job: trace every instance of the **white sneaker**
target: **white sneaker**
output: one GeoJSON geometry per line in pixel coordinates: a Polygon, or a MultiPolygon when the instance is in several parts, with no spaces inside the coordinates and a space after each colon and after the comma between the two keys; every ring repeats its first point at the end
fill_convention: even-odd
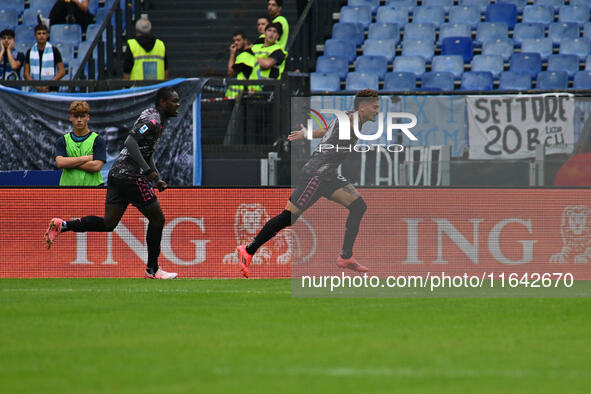
{"type": "Polygon", "coordinates": [[[179,275],[176,273],[171,273],[161,270],[163,269],[158,269],[158,270],[155,274],[151,274],[146,271],[144,277],[150,279],[173,279],[177,277],[179,275]]]}

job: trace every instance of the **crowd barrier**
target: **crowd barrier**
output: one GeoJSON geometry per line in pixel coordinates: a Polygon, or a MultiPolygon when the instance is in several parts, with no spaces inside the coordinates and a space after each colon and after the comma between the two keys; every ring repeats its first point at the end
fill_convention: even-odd
{"type": "MultiPolygon", "coordinates": [[[[590,279],[591,241],[591,190],[578,189],[360,188],[368,209],[362,222],[354,253],[376,275],[411,274],[439,271],[454,272],[557,272],[571,272],[576,279],[590,279]]],[[[103,216],[106,188],[1,188],[0,193],[0,235],[3,243],[0,258],[0,278],[69,277],[142,277],[148,253],[144,241],[147,222],[137,210],[130,206],[113,233],[62,233],[49,251],[44,248],[42,237],[51,217],[69,219],[90,215],[103,216]]],[[[283,210],[292,189],[286,188],[173,188],[157,194],[166,217],[160,263],[165,270],[178,272],[181,278],[237,278],[241,275],[235,246],[250,241],[267,220],[283,210]]],[[[286,278],[292,275],[337,274],[342,271],[334,264],[342,243],[347,211],[335,203],[322,199],[315,205],[292,227],[281,232],[255,255],[251,271],[251,278],[286,278]]]]}

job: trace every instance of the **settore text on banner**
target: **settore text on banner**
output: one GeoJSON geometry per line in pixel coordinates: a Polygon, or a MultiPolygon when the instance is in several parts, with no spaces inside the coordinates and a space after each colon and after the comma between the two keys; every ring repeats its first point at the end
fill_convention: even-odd
{"type": "Polygon", "coordinates": [[[534,157],[537,144],[544,144],[547,154],[565,154],[572,153],[574,141],[574,127],[575,96],[571,94],[560,93],[558,94],[523,95],[508,95],[470,96],[466,97],[469,139],[469,159],[521,159],[534,157]]]}

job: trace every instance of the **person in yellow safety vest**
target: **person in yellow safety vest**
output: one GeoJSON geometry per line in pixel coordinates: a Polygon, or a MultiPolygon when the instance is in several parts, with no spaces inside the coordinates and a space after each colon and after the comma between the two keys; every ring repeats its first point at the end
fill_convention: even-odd
{"type": "Polygon", "coordinates": [[[283,50],[286,50],[287,42],[289,34],[289,24],[286,18],[281,15],[283,0],[268,0],[267,5],[267,10],[270,17],[272,23],[280,23],[282,27],[282,32],[281,36],[278,40],[277,44],[279,44],[283,50]]]}
{"type": "Polygon", "coordinates": [[[127,49],[125,53],[123,79],[134,80],[163,80],[168,79],[168,61],[165,46],[163,42],[155,37],[151,32],[151,23],[144,14],[136,23],[136,37],[127,41],[127,49]]]}
{"type": "Polygon", "coordinates": [[[259,34],[258,38],[254,41],[253,45],[260,44],[264,44],[265,36],[264,32],[267,25],[271,23],[271,19],[268,16],[264,15],[266,16],[262,16],[257,19],[257,30],[259,34]]]}
{"type": "MultiPolygon", "coordinates": [[[[253,45],[251,49],[256,59],[256,63],[250,75],[250,80],[265,79],[280,79],[284,69],[287,53],[277,44],[277,40],[281,37],[282,31],[281,23],[271,23],[266,27],[265,34],[265,43],[261,44],[253,45]]],[[[260,86],[257,86],[250,90],[260,90],[260,86]]]]}
{"type": "Polygon", "coordinates": [[[83,101],[75,101],[71,103],[69,110],[69,118],[73,126],[72,132],[66,134],[57,139],[55,145],[55,159],[57,167],[62,169],[62,174],[59,182],[60,186],[98,186],[103,185],[104,181],[100,172],[106,161],[106,145],[104,139],[95,132],[90,131],[88,127],[88,122],[90,118],[89,113],[90,108],[87,102],[83,101]]]}
{"type": "MultiPolygon", "coordinates": [[[[244,80],[249,78],[256,61],[253,53],[249,48],[249,43],[248,39],[243,31],[238,31],[233,34],[233,42],[230,48],[230,56],[228,62],[227,75],[231,78],[235,77],[240,80],[244,80]]],[[[232,85],[227,87],[225,98],[235,98],[240,92],[244,91],[244,85],[232,85]]]]}

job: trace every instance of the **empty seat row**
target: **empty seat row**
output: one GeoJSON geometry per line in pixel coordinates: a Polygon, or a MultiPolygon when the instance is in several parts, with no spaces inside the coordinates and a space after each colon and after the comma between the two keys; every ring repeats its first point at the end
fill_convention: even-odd
{"type": "MultiPolygon", "coordinates": [[[[393,72],[385,74],[382,90],[387,91],[451,91],[455,89],[455,80],[452,73],[445,72],[425,72],[420,79],[420,88],[416,88],[419,80],[413,73],[398,72],[393,72]]],[[[472,90],[485,91],[494,89],[494,78],[490,72],[475,71],[463,73],[459,88],[463,90],[472,90]]],[[[569,89],[569,80],[565,71],[545,71],[538,74],[535,80],[535,89],[544,90],[560,90],[569,89]]],[[[498,89],[503,90],[527,90],[532,88],[532,79],[529,73],[508,71],[500,74],[498,89]]],[[[369,73],[351,72],[347,77],[344,90],[353,91],[368,89],[380,90],[378,75],[369,73]]],[[[334,73],[323,73],[313,72],[311,76],[311,91],[341,91],[341,82],[339,76],[334,73]]],[[[577,71],[571,88],[578,89],[591,89],[591,71],[577,71]]]]}
{"type": "MultiPolygon", "coordinates": [[[[340,11],[340,22],[353,23],[361,23],[366,29],[373,20],[374,13],[376,22],[405,24],[411,21],[418,23],[433,23],[438,29],[446,20],[446,7],[423,5],[412,8],[404,7],[398,7],[390,5],[375,7],[361,0],[358,5],[343,6],[340,11]]],[[[506,0],[502,2],[488,4],[484,15],[485,21],[506,23],[511,29],[518,21],[518,8],[506,0]]],[[[561,22],[575,23],[582,25],[589,21],[590,5],[564,5],[560,7],[557,20],[561,22]]],[[[476,7],[464,6],[450,7],[447,21],[454,23],[468,23],[474,26],[480,22],[480,14],[476,7]]],[[[553,9],[541,5],[531,5],[521,20],[525,22],[544,22],[549,23],[554,21],[553,9]]]]}

